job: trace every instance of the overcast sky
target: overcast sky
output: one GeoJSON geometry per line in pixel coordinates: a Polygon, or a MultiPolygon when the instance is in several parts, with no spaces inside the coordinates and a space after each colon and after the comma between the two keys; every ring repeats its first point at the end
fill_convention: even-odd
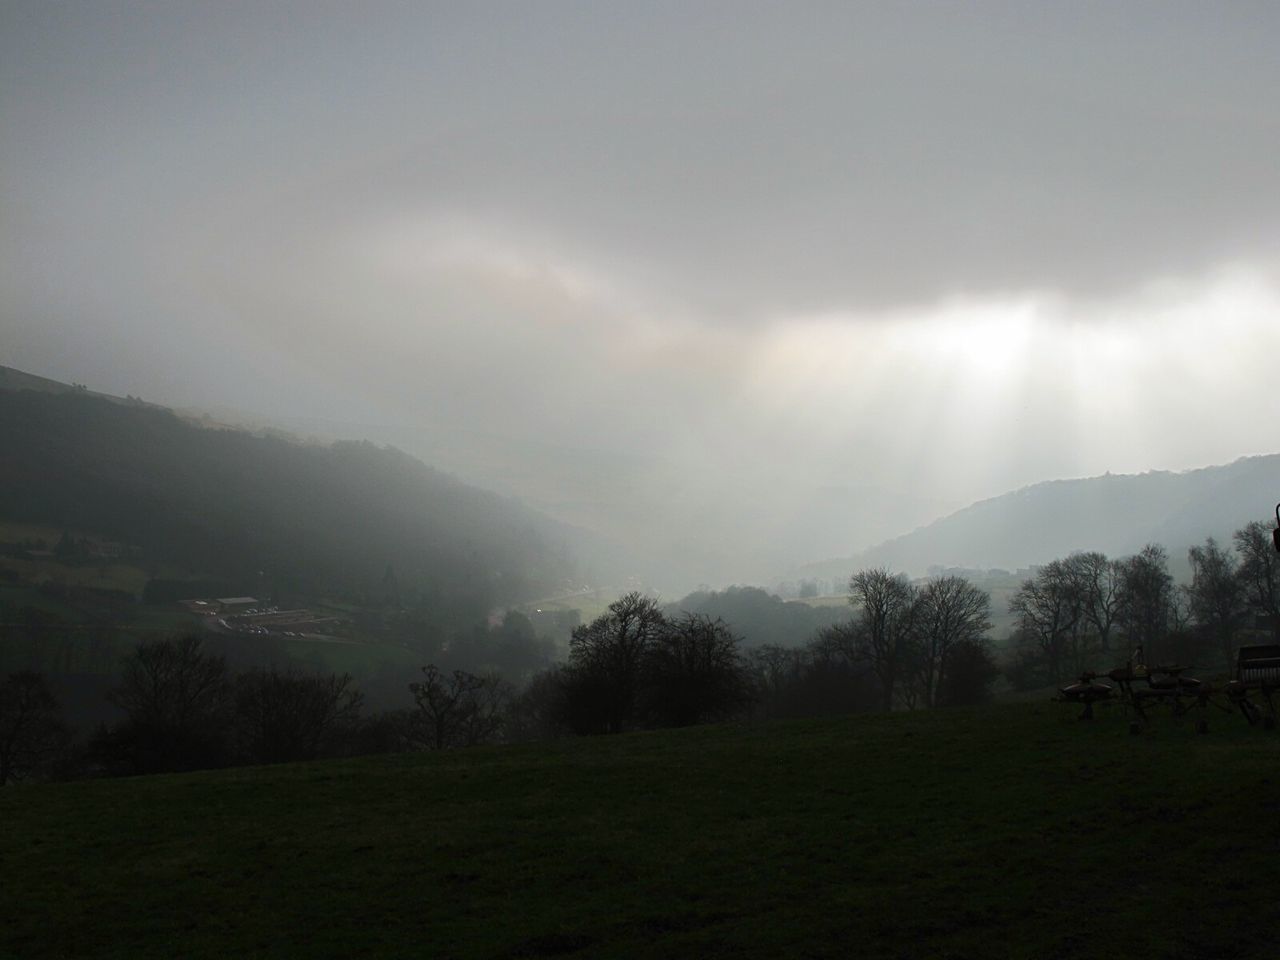
{"type": "Polygon", "coordinates": [[[1278,449],[1280,322],[1280,4],[453,3],[19,3],[0,1],[0,364],[184,407],[229,409],[396,443],[437,466],[628,542],[693,582],[762,579],[792,563],[848,554],[974,500],[1049,478],[1200,466],[1278,449]]]}

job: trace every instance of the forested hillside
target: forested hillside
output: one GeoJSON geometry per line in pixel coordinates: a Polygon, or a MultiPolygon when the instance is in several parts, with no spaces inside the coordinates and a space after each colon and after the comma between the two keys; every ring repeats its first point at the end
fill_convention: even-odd
{"type": "Polygon", "coordinates": [[[394,449],[365,443],[307,445],[230,430],[201,429],[165,410],[84,395],[0,389],[0,518],[94,534],[118,543],[146,566],[166,565],[252,593],[287,592],[364,599],[389,595],[465,619],[550,589],[569,572],[563,535],[551,522],[514,502],[463,484],[394,449]]]}

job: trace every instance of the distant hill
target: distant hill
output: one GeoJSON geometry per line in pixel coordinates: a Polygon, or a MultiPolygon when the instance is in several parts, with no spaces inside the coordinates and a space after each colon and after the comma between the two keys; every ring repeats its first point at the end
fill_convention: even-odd
{"type": "Polygon", "coordinates": [[[67,384],[0,365],[0,389],[11,390],[31,390],[40,392],[59,393],[66,393],[78,390],[76,386],[67,384]]]}
{"type": "Polygon", "coordinates": [[[930,566],[1016,569],[1043,563],[1078,550],[1098,550],[1113,556],[1126,555],[1153,541],[1164,545],[1176,562],[1190,546],[1212,536],[1226,542],[1246,522],[1268,518],[1280,496],[1280,454],[1243,458],[1230,464],[1182,472],[1153,472],[1045,482],[975,504],[855,556],[807,565],[799,573],[808,576],[845,577],[860,567],[883,565],[922,576],[930,566]]]}
{"type": "Polygon", "coordinates": [[[73,394],[97,398],[116,403],[160,409],[164,408],[131,396],[123,398],[90,390],[83,384],[70,384],[0,365],[0,390],[26,390],[44,393],[59,394],[73,394]]]}
{"type": "Polygon", "coordinates": [[[239,585],[246,592],[294,592],[358,599],[398,593],[406,600],[434,608],[447,619],[484,615],[493,605],[517,603],[555,588],[569,572],[564,530],[517,502],[461,483],[392,448],[354,442],[306,445],[229,429],[203,429],[161,407],[109,398],[5,369],[0,404],[0,519],[91,532],[127,545],[148,561],[178,565],[197,575],[239,585]]]}

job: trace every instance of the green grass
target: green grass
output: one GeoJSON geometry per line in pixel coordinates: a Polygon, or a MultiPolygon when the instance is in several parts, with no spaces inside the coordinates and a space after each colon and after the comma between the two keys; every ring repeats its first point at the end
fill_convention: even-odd
{"type": "Polygon", "coordinates": [[[37,524],[26,523],[0,518],[0,542],[15,543],[23,541],[44,541],[48,549],[52,549],[61,537],[64,528],[37,524]]]}
{"type": "Polygon", "coordinates": [[[577,610],[582,623],[589,623],[607,612],[608,608],[624,591],[615,592],[602,590],[591,594],[581,594],[565,600],[546,600],[521,605],[515,608],[527,614],[532,614],[536,609],[545,612],[570,611],[577,610]]]}
{"type": "Polygon", "coordinates": [[[1118,714],[1084,725],[1053,705],[1016,704],[978,710],[670,731],[539,745],[0,790],[0,954],[22,957],[874,957],[930,958],[1275,957],[1280,951],[1280,738],[1219,714],[1208,737],[1169,720],[1134,738],[1118,714]]]}
{"type": "Polygon", "coordinates": [[[80,610],[42,592],[38,588],[28,585],[0,584],[0,610],[10,610],[12,615],[24,607],[31,607],[53,616],[74,622],[80,619],[80,610]]]}
{"type": "Polygon", "coordinates": [[[166,606],[151,606],[139,605],[136,614],[128,623],[128,628],[139,634],[178,634],[198,632],[200,625],[200,618],[182,609],[166,606]]]}
{"type": "Polygon", "coordinates": [[[26,560],[14,558],[2,558],[0,562],[0,567],[14,571],[25,582],[33,584],[52,582],[81,587],[122,591],[138,596],[145,586],[148,578],[142,569],[128,564],[104,561],[73,565],[65,564],[50,559],[26,560]]]}

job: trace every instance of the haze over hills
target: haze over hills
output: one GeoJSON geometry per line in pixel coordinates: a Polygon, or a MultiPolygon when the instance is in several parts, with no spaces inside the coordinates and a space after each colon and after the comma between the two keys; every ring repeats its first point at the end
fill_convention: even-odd
{"type": "Polygon", "coordinates": [[[27,390],[40,393],[57,394],[66,394],[73,393],[118,403],[125,403],[135,406],[157,406],[131,396],[123,398],[111,394],[95,391],[82,384],[71,384],[6,366],[0,364],[0,390],[27,390]]]}
{"type": "Polygon", "coordinates": [[[472,3],[4,1],[0,5],[0,365],[0,444],[0,821],[0,860],[19,883],[0,884],[0,957],[309,955],[588,956],[918,956],[1275,956],[1280,902],[1249,895],[1278,885],[1280,746],[1249,689],[1217,682],[1280,625],[1280,589],[1262,536],[1234,576],[1208,552],[1189,591],[1186,546],[1266,518],[1280,493],[1280,163],[1280,3],[472,3]],[[1140,647],[1149,664],[1194,666],[1115,685],[1095,725],[1046,705],[1047,693],[1140,647]],[[280,777],[159,778],[10,790],[5,780],[122,775],[420,750],[442,756],[294,765],[280,777]],[[1169,562],[1072,563],[1023,592],[1029,566],[1088,549],[1122,560],[1151,540],[1164,544],[1169,562]],[[5,759],[15,719],[26,731],[24,770],[5,759]],[[809,724],[804,719],[865,711],[867,723],[809,724]],[[648,726],[733,723],[650,738],[648,726]],[[463,747],[549,739],[505,753],[463,747]]]}
{"type": "Polygon", "coordinates": [[[881,565],[919,576],[931,566],[1016,569],[1044,563],[1075,551],[1096,550],[1115,556],[1130,554],[1151,541],[1166,546],[1176,566],[1188,547],[1210,536],[1229,543],[1232,532],[1250,521],[1267,518],[1280,494],[1280,455],[1245,457],[1228,464],[1181,472],[1156,471],[1133,475],[1113,475],[1038,483],[973,505],[851,557],[806,565],[798,571],[801,576],[844,578],[860,567],[881,565]]]}
{"type": "Polygon", "coordinates": [[[316,3],[255,4],[62,5],[16,0],[0,8],[0,363],[185,410],[241,410],[299,434],[390,444],[439,469],[609,539],[623,570],[671,597],[698,584],[759,583],[819,558],[851,556],[975,502],[1051,478],[1187,469],[1265,453],[1278,406],[1271,366],[1280,349],[1280,166],[1280,127],[1273,122],[1280,6],[1063,5],[845,4],[698,7],[639,4],[524,5],[510,18],[470,4],[442,17],[433,4],[385,5],[376,16],[316,3]]]}
{"type": "Polygon", "coordinates": [[[135,554],[151,569],[162,566],[225,585],[227,591],[318,594],[334,597],[376,597],[392,589],[449,621],[483,617],[496,605],[513,604],[558,591],[573,571],[568,544],[573,532],[512,500],[469,486],[397,450],[368,443],[307,444],[235,430],[202,428],[160,407],[105,397],[6,370],[0,391],[0,444],[11,453],[0,459],[0,518],[108,538],[135,554]]]}
{"type": "Polygon", "coordinates": [[[701,585],[768,584],[774,571],[818,553],[873,542],[959,507],[962,503],[921,491],[908,495],[901,489],[852,477],[836,482],[824,477],[799,478],[794,467],[783,462],[769,467],[765,479],[746,471],[712,490],[702,489],[688,465],[649,449],[612,452],[535,435],[497,438],[471,425],[443,425],[427,414],[412,428],[363,419],[269,417],[234,407],[170,407],[101,392],[0,365],[0,389],[81,395],[176,413],[181,418],[208,429],[228,429],[324,447],[336,442],[367,442],[394,447],[469,485],[515,500],[556,524],[584,575],[598,583],[645,586],[667,597],[679,597],[701,585]],[[793,496],[779,496],[779,488],[804,492],[793,496]]]}
{"type": "MultiPolygon", "coordinates": [[[[1099,550],[1117,557],[1137,550],[1150,541],[1165,545],[1177,567],[1186,548],[1210,535],[1225,541],[1243,523],[1266,516],[1280,490],[1280,455],[1245,457],[1230,464],[1182,472],[1162,471],[1043,482],[978,502],[854,555],[793,567],[787,577],[822,578],[841,584],[855,568],[881,565],[919,576],[934,566],[1016,570],[1080,550],[1099,550]]],[[[476,532],[457,536],[489,538],[493,517],[506,515],[508,524],[524,524],[562,553],[553,565],[560,576],[573,566],[600,582],[625,583],[633,572],[650,572],[649,584],[674,597],[700,583],[715,582],[719,568],[715,542],[703,542],[726,517],[703,516],[687,535],[689,550],[667,560],[667,582],[661,582],[662,557],[647,542],[628,542],[608,525],[572,525],[556,522],[506,497],[478,491],[409,457],[351,443],[302,445],[265,421],[256,424],[261,437],[226,429],[197,430],[165,409],[130,397],[123,399],[10,368],[0,366],[0,391],[27,391],[33,417],[51,416],[53,396],[81,404],[73,408],[87,415],[102,402],[111,401],[113,413],[92,412],[92,417],[121,432],[115,456],[155,438],[155,431],[172,432],[179,446],[203,439],[207,444],[279,451],[293,449],[303,460],[334,459],[337,450],[358,458],[398,460],[381,468],[417,472],[424,504],[465,494],[477,509],[449,510],[457,523],[477,523],[476,532]]],[[[566,465],[547,476],[561,480],[566,496],[580,495],[594,483],[602,486],[595,513],[626,499],[626,488],[616,489],[626,471],[621,463],[571,479],[566,465]]],[[[33,491],[43,488],[30,463],[20,469],[16,463],[7,470],[9,504],[30,506],[32,494],[18,491],[20,473],[33,491]]],[[[32,444],[34,422],[23,424],[9,392],[7,428],[12,450],[32,444]]],[[[798,525],[779,549],[794,551],[812,532],[798,525]]],[[[662,504],[631,504],[632,512],[654,511],[654,526],[670,525],[672,519],[657,514],[662,504]]],[[[42,517],[61,523],[69,517],[68,508],[44,504],[42,517]]],[[[216,471],[225,471],[229,458],[260,455],[224,452],[212,455],[216,471]]],[[[848,529],[853,513],[829,513],[830,528],[848,529]]],[[[361,578],[366,584],[383,569],[372,558],[361,578]]],[[[220,427],[233,416],[222,410],[215,421],[203,418],[204,427],[220,427]]],[[[46,462],[46,471],[68,471],[71,461],[46,462]]],[[[762,500],[761,511],[787,512],[786,506],[762,500]]],[[[180,488],[198,473],[187,467],[180,488]]],[[[78,447],[68,442],[59,457],[78,447]]],[[[688,505],[672,504],[676,516],[688,505]]],[[[198,514],[200,507],[190,504],[188,515],[198,514]]],[[[517,490],[517,476],[504,485],[517,490]]],[[[351,497],[363,495],[359,488],[350,487],[351,497]]],[[[77,457],[92,447],[80,443],[77,457]]],[[[775,570],[788,558],[776,556],[775,570]]],[[[103,482],[115,483],[108,470],[103,482]]],[[[81,477],[91,483],[92,469],[81,477]]]]}

